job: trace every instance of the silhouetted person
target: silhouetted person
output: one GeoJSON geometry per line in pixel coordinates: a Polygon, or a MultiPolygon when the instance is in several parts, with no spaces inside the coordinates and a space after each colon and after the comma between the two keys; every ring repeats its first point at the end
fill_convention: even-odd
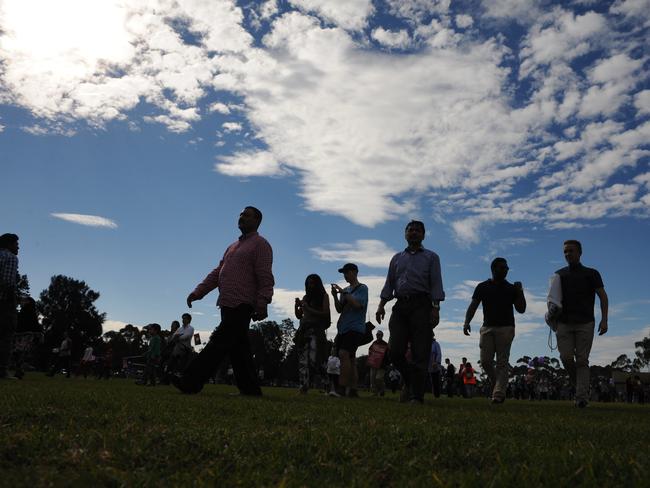
{"type": "Polygon", "coordinates": [[[384,396],[385,390],[385,383],[384,379],[385,373],[385,366],[389,353],[389,346],[387,342],[383,340],[383,333],[380,329],[376,334],[376,340],[370,345],[368,353],[367,364],[370,368],[370,384],[373,395],[384,396]]]}
{"type": "Polygon", "coordinates": [[[510,348],[515,335],[515,323],[513,307],[522,315],[526,309],[526,302],[521,282],[509,283],[506,279],[509,269],[505,258],[497,257],[491,262],[491,270],[492,278],[478,284],[474,291],[471,302],[467,310],[463,329],[464,335],[470,335],[471,328],[470,323],[478,307],[482,302],[483,310],[483,324],[480,330],[480,349],[481,365],[489,378],[492,388],[491,398],[493,403],[500,404],[505,401],[508,382],[510,348]],[[496,369],[494,360],[496,354],[496,369]]]}
{"type": "Polygon", "coordinates": [[[337,347],[341,364],[341,372],[339,380],[341,388],[345,388],[345,396],[350,397],[357,397],[358,372],[356,362],[356,352],[363,339],[365,327],[368,298],[368,287],[358,281],[358,266],[353,263],[347,263],[338,270],[344,277],[349,286],[343,289],[335,284],[331,284],[331,292],[336,310],[341,314],[337,323],[337,347]]]}
{"type": "Polygon", "coordinates": [[[454,384],[456,379],[455,374],[456,370],[453,364],[451,363],[449,358],[445,358],[446,370],[445,374],[446,378],[446,389],[448,397],[452,398],[454,394],[454,384]]]}
{"type": "Polygon", "coordinates": [[[191,308],[193,301],[201,299],[211,291],[219,288],[219,297],[217,303],[221,310],[221,323],[212,334],[207,344],[198,356],[192,360],[180,377],[175,379],[174,383],[183,393],[198,393],[209,378],[213,376],[225,355],[229,355],[237,385],[241,394],[257,396],[262,395],[252,356],[248,333],[251,320],[263,320],[268,316],[267,308],[272,299],[274,282],[272,271],[272,262],[273,258],[271,246],[257,231],[262,220],[262,214],[258,209],[249,206],[242,211],[239,217],[238,226],[242,234],[239,239],[228,247],[220,263],[187,297],[187,305],[191,308]]]}
{"type": "Polygon", "coordinates": [[[331,321],[329,299],[319,275],[311,274],[305,279],[305,294],[302,298],[296,298],[294,307],[295,317],[300,320],[298,330],[294,339],[298,352],[300,387],[299,393],[306,394],[314,377],[318,375],[322,364],[325,360],[327,341],[325,331],[330,327],[331,321]]]}
{"type": "Polygon", "coordinates": [[[590,376],[589,367],[589,356],[594,338],[595,318],[594,312],[595,296],[598,295],[600,301],[601,319],[598,329],[600,336],[608,331],[608,299],[600,273],[596,270],[583,266],[580,261],[582,253],[582,247],[580,242],[575,240],[566,240],[563,249],[568,266],[555,272],[561,278],[562,308],[558,321],[558,325],[556,333],[558,350],[564,366],[576,389],[576,406],[583,408],[588,405],[590,376]]]}
{"type": "Polygon", "coordinates": [[[405,238],[409,246],[391,259],[386,281],[381,293],[381,299],[375,316],[379,324],[385,316],[385,303],[397,297],[389,322],[391,358],[401,374],[405,387],[401,401],[409,400],[413,403],[422,403],[424,399],[424,391],[432,339],[432,331],[439,323],[440,302],[445,298],[438,255],[422,246],[422,242],[425,236],[425,227],[421,221],[410,221],[405,228],[405,238]],[[412,362],[407,362],[406,353],[410,342],[412,362]]]}
{"type": "Polygon", "coordinates": [[[441,391],[441,372],[442,364],[441,366],[442,357],[440,344],[437,341],[433,333],[431,348],[429,366],[429,372],[432,389],[432,392],[435,398],[439,398],[441,391]]]}
{"type": "Polygon", "coordinates": [[[8,371],[13,337],[17,324],[18,285],[19,281],[18,266],[18,253],[19,249],[18,236],[14,234],[2,234],[0,238],[0,379],[17,379],[13,376],[9,375],[8,371]]]}

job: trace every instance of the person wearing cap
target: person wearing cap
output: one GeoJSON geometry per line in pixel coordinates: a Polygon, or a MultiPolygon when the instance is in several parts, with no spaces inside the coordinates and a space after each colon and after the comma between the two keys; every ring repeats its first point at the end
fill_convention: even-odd
{"type": "Polygon", "coordinates": [[[389,347],[387,342],[383,340],[383,333],[380,329],[376,334],[376,340],[370,345],[368,353],[367,364],[370,368],[370,385],[374,396],[384,396],[385,390],[384,378],[385,372],[384,365],[388,355],[389,347]]]}
{"type": "Polygon", "coordinates": [[[267,308],[273,297],[274,278],[272,272],[273,253],[270,244],[257,231],[262,221],[262,212],[254,207],[248,206],[239,215],[238,226],[241,232],[239,239],[229,246],[219,264],[188,296],[186,300],[188,307],[192,308],[192,302],[201,299],[211,291],[219,288],[219,297],[217,303],[221,311],[221,323],[214,331],[205,347],[187,366],[181,376],[173,378],[172,382],[181,392],[190,394],[200,392],[205,384],[214,374],[217,368],[227,354],[232,365],[237,385],[241,395],[258,396],[262,394],[248,336],[250,320],[261,321],[268,317],[267,308]]]}
{"type": "Polygon", "coordinates": [[[493,404],[500,404],[505,401],[508,382],[509,360],[510,350],[515,334],[515,322],[513,307],[522,315],[526,309],[526,302],[521,281],[512,284],[506,280],[509,268],[505,259],[497,256],[491,263],[492,278],[478,284],[474,291],[471,302],[467,310],[463,331],[465,335],[470,335],[471,328],[470,323],[478,307],[482,302],[483,310],[483,324],[480,330],[480,339],[479,343],[481,360],[481,365],[489,378],[492,389],[491,399],[493,404]]]}
{"type": "Polygon", "coordinates": [[[345,396],[352,397],[357,397],[357,389],[358,374],[356,364],[356,352],[363,339],[365,327],[368,298],[368,287],[358,281],[358,268],[356,264],[348,263],[337,271],[343,274],[345,281],[350,285],[343,289],[336,284],[331,284],[331,292],[336,310],[340,315],[337,325],[338,332],[336,342],[341,363],[341,372],[339,380],[341,388],[345,390],[345,396]]]}
{"type": "Polygon", "coordinates": [[[377,323],[381,323],[385,316],[385,304],[394,298],[397,299],[392,311],[389,323],[391,358],[401,374],[404,381],[404,388],[399,400],[423,403],[426,378],[428,369],[433,330],[439,323],[440,302],[445,298],[438,254],[421,246],[425,235],[425,225],[419,221],[410,221],[405,228],[405,236],[408,246],[405,250],[394,255],[391,260],[385,284],[381,292],[379,305],[376,312],[377,323]],[[407,362],[406,353],[410,342],[412,360],[407,362]]]}

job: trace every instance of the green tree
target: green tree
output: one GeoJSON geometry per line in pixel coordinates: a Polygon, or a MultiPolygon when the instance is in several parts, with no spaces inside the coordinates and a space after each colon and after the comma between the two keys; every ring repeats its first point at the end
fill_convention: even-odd
{"type": "Polygon", "coordinates": [[[650,366],[650,337],[647,337],[642,340],[634,343],[636,349],[635,354],[638,360],[638,364],[642,367],[646,367],[650,366]]]}
{"type": "Polygon", "coordinates": [[[37,304],[37,309],[42,317],[42,325],[45,332],[45,342],[49,348],[58,346],[62,339],[64,331],[68,332],[73,343],[73,357],[79,356],[87,345],[96,341],[102,334],[102,326],[105,319],[105,314],[98,311],[93,303],[100,297],[99,293],[91,289],[85,282],[61,275],[56,275],[51,278],[50,286],[40,294],[40,298],[37,304]]]}

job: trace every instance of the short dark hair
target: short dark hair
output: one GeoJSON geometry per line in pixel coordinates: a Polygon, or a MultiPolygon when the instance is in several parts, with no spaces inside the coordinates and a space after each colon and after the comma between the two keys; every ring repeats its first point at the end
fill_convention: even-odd
{"type": "Polygon", "coordinates": [[[490,267],[493,271],[498,263],[503,263],[507,265],[507,262],[505,258],[501,257],[496,257],[491,263],[490,267]]]}
{"type": "Polygon", "coordinates": [[[18,242],[19,238],[16,234],[6,233],[2,235],[0,235],[0,248],[5,249],[9,246],[18,242]]]}
{"type": "Polygon", "coordinates": [[[191,314],[187,313],[183,313],[182,315],[182,319],[183,318],[187,317],[191,323],[192,318],[191,314]]]}
{"type": "Polygon", "coordinates": [[[412,220],[406,225],[405,230],[412,226],[420,227],[423,233],[426,233],[424,224],[422,221],[412,220]]]}
{"type": "Polygon", "coordinates": [[[174,320],[173,322],[172,320],[171,327],[177,326],[175,327],[180,327],[180,322],[176,320],[174,320]]]}
{"type": "Polygon", "coordinates": [[[247,209],[251,209],[255,215],[255,216],[260,224],[264,216],[260,210],[253,206],[248,206],[244,207],[247,209]]]}
{"type": "Polygon", "coordinates": [[[147,326],[151,329],[154,330],[155,330],[158,332],[162,331],[161,330],[161,326],[159,324],[155,323],[152,323],[147,326]]]}
{"type": "Polygon", "coordinates": [[[565,241],[564,241],[563,245],[573,245],[577,247],[579,253],[582,254],[582,246],[579,240],[567,240],[565,241]]]}

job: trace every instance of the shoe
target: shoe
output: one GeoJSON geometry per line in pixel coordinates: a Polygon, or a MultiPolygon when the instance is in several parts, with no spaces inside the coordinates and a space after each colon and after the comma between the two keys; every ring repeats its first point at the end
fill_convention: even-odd
{"type": "Polygon", "coordinates": [[[190,382],[186,377],[182,376],[177,376],[175,375],[171,377],[171,383],[180,391],[185,394],[196,394],[202,391],[204,384],[195,382],[190,382]]]}
{"type": "Polygon", "coordinates": [[[503,404],[505,401],[505,399],[501,398],[494,398],[491,400],[491,404],[495,405],[498,404],[503,404]]]}
{"type": "Polygon", "coordinates": [[[414,398],[410,400],[409,401],[408,403],[412,405],[420,405],[424,404],[424,401],[422,400],[416,399],[414,398]]]}
{"type": "Polygon", "coordinates": [[[298,394],[302,395],[306,395],[308,391],[308,387],[305,385],[303,385],[299,388],[298,393],[298,394]]]}
{"type": "Polygon", "coordinates": [[[588,402],[585,400],[580,400],[576,402],[576,407],[579,408],[584,408],[588,407],[588,402]]]}
{"type": "Polygon", "coordinates": [[[15,376],[6,374],[1,376],[0,375],[0,380],[18,380],[19,378],[15,376]]]}
{"type": "Polygon", "coordinates": [[[360,398],[356,389],[349,389],[346,393],[346,397],[351,398],[360,398]]]}
{"type": "Polygon", "coordinates": [[[340,394],[333,390],[326,395],[333,397],[340,398],[341,396],[340,394]]]}

